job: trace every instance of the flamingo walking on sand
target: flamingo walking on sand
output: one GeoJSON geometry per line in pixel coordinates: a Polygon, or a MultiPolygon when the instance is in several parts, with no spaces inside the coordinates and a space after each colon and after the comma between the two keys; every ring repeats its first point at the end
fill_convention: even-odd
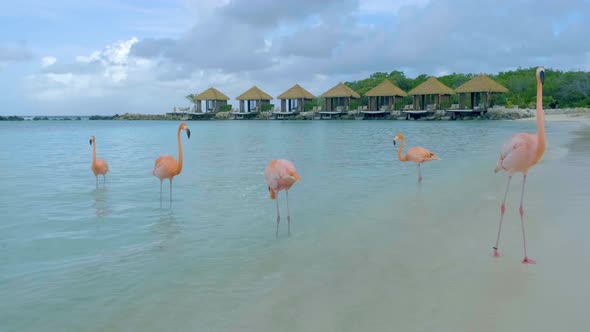
{"type": "Polygon", "coordinates": [[[418,182],[421,183],[422,181],[421,168],[421,164],[427,162],[435,160],[440,160],[434,153],[424,148],[420,147],[414,147],[407,150],[406,155],[402,157],[402,150],[404,146],[405,140],[403,134],[399,133],[394,137],[393,143],[395,147],[397,140],[402,140],[398,150],[398,159],[403,162],[412,161],[418,165],[418,182]]]}
{"type": "Polygon", "coordinates": [[[276,236],[278,236],[280,217],[279,205],[277,197],[279,191],[284,190],[286,191],[287,209],[288,233],[290,234],[290,216],[288,198],[288,192],[295,182],[301,180],[292,162],[280,159],[282,160],[272,160],[265,169],[265,177],[270,195],[271,200],[276,200],[277,216],[277,225],[276,236]]]}
{"type": "Polygon", "coordinates": [[[103,159],[97,159],[96,156],[96,146],[95,137],[91,135],[90,140],[90,145],[93,146],[92,162],[91,169],[94,174],[96,178],[96,187],[98,187],[98,175],[103,175],[104,183],[106,183],[106,174],[109,170],[109,168],[107,162],[103,159]]]}
{"type": "Polygon", "coordinates": [[[521,220],[524,254],[523,264],[534,264],[536,262],[527,256],[527,252],[524,219],[524,209],[523,204],[526,181],[529,169],[536,165],[542,157],[546,148],[544,121],[544,113],[542,105],[542,101],[544,78],[545,73],[543,67],[538,67],[536,71],[537,85],[536,118],[537,130],[537,134],[523,133],[514,134],[502,147],[495,171],[496,173],[502,169],[508,173],[508,181],[501,207],[501,214],[496,243],[493,249],[493,253],[494,257],[499,257],[499,243],[502,224],[504,216],[506,199],[512,177],[516,173],[522,173],[523,177],[522,188],[519,211],[521,220]]]}
{"type": "Polygon", "coordinates": [[[190,131],[184,122],[179,125],[177,132],[178,150],[179,158],[178,162],[171,156],[167,155],[161,156],[156,159],[153,172],[153,175],[157,177],[160,181],[160,202],[162,198],[162,184],[164,179],[169,179],[170,183],[170,201],[172,201],[172,181],[175,176],[181,173],[183,165],[183,157],[181,139],[180,135],[181,131],[186,131],[188,137],[190,140],[190,131]]]}

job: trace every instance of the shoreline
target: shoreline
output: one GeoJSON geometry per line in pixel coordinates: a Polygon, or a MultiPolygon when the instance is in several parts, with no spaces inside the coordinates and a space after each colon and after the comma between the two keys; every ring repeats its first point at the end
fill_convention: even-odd
{"type": "MultiPolygon", "coordinates": [[[[370,120],[393,121],[467,121],[490,120],[509,120],[530,121],[535,119],[535,109],[528,109],[493,107],[483,114],[472,114],[468,113],[457,115],[453,118],[449,112],[441,111],[415,118],[406,119],[406,115],[399,111],[383,114],[379,117],[365,118],[359,111],[349,111],[331,119],[320,119],[318,114],[311,112],[302,112],[284,120],[308,121],[339,120],[370,120]]],[[[47,121],[86,120],[93,121],[97,120],[116,121],[154,120],[185,121],[216,121],[235,120],[230,112],[218,112],[207,117],[197,118],[189,114],[142,114],[126,113],[121,115],[105,116],[94,115],[90,116],[80,116],[76,115],[68,116],[0,116],[0,121],[47,121]]],[[[590,126],[590,109],[586,108],[545,109],[545,121],[576,121],[590,126]]],[[[276,120],[271,112],[261,112],[252,116],[250,120],[276,120]]]]}
{"type": "MultiPolygon", "coordinates": [[[[567,114],[564,113],[560,114],[545,114],[545,122],[577,122],[586,126],[590,126],[590,113],[567,114]]],[[[516,121],[534,121],[536,118],[523,118],[516,121]]]]}

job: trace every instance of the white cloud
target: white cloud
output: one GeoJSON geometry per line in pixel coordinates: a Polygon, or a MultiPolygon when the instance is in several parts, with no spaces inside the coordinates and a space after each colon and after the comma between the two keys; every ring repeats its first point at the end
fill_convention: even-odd
{"type": "MultiPolygon", "coordinates": [[[[56,65],[57,59],[53,57],[44,57],[42,61],[44,69],[42,73],[31,75],[28,80],[32,88],[30,92],[33,98],[54,101],[58,100],[94,97],[106,97],[110,95],[121,93],[121,88],[125,88],[130,74],[135,74],[135,81],[140,80],[142,76],[147,74],[155,64],[148,59],[130,58],[129,54],[132,45],[137,42],[137,37],[109,44],[102,50],[92,52],[88,55],[77,56],[74,62],[56,65]]],[[[152,76],[151,80],[156,79],[152,76]]]]}
{"type": "Polygon", "coordinates": [[[42,65],[42,67],[48,67],[56,63],[57,62],[57,58],[52,56],[46,56],[41,59],[42,65]]]}

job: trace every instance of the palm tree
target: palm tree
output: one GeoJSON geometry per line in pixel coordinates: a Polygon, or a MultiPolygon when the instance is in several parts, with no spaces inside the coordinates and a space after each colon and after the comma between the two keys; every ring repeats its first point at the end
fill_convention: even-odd
{"type": "Polygon", "coordinates": [[[193,105],[194,106],[194,110],[196,113],[197,109],[197,102],[194,98],[197,96],[194,94],[190,94],[184,97],[189,100],[193,105]]]}

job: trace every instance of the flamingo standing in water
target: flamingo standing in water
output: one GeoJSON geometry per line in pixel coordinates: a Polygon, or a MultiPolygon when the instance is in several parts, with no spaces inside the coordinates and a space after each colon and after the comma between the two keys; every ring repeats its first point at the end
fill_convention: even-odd
{"type": "Polygon", "coordinates": [[[271,200],[276,200],[277,214],[277,225],[276,236],[278,236],[280,217],[279,205],[277,197],[279,191],[284,190],[286,191],[287,209],[288,232],[290,235],[290,216],[288,200],[288,191],[296,181],[301,181],[301,180],[292,162],[280,159],[282,160],[272,160],[265,169],[265,177],[270,195],[271,200]]]}
{"type": "Polygon", "coordinates": [[[545,138],[544,117],[544,113],[542,105],[542,90],[544,82],[544,67],[538,67],[536,71],[537,85],[536,118],[537,130],[537,134],[523,133],[516,134],[509,139],[501,149],[500,156],[495,169],[496,173],[501,170],[506,171],[509,175],[504,197],[501,207],[501,214],[496,244],[493,248],[493,255],[499,258],[499,243],[501,228],[504,216],[506,199],[512,177],[516,173],[523,173],[523,179],[519,211],[521,222],[523,240],[524,254],[523,264],[533,264],[536,262],[527,256],[523,206],[524,194],[527,176],[529,169],[538,163],[544,153],[546,145],[545,138]]]}
{"type": "Polygon", "coordinates": [[[181,139],[180,135],[181,131],[186,131],[188,139],[190,139],[190,131],[184,122],[179,125],[177,132],[177,137],[179,154],[179,158],[178,162],[171,156],[165,155],[160,157],[156,159],[153,174],[155,176],[160,180],[160,202],[162,197],[162,184],[164,179],[169,179],[170,183],[170,201],[172,201],[172,183],[173,177],[181,173],[183,165],[183,157],[181,139]]]}
{"type": "Polygon", "coordinates": [[[422,163],[427,162],[434,160],[440,160],[435,154],[424,148],[420,147],[414,147],[407,150],[406,155],[402,158],[402,151],[405,141],[403,134],[399,133],[394,137],[393,143],[395,147],[397,139],[402,141],[398,150],[398,159],[403,162],[412,161],[418,165],[418,182],[422,183],[421,166],[422,163]]]}
{"type": "Polygon", "coordinates": [[[95,137],[91,135],[90,140],[90,145],[93,146],[92,162],[91,169],[94,174],[96,178],[96,186],[98,189],[98,175],[103,175],[104,183],[106,183],[106,174],[109,170],[109,168],[107,162],[103,159],[97,159],[96,156],[96,148],[95,137]]]}

